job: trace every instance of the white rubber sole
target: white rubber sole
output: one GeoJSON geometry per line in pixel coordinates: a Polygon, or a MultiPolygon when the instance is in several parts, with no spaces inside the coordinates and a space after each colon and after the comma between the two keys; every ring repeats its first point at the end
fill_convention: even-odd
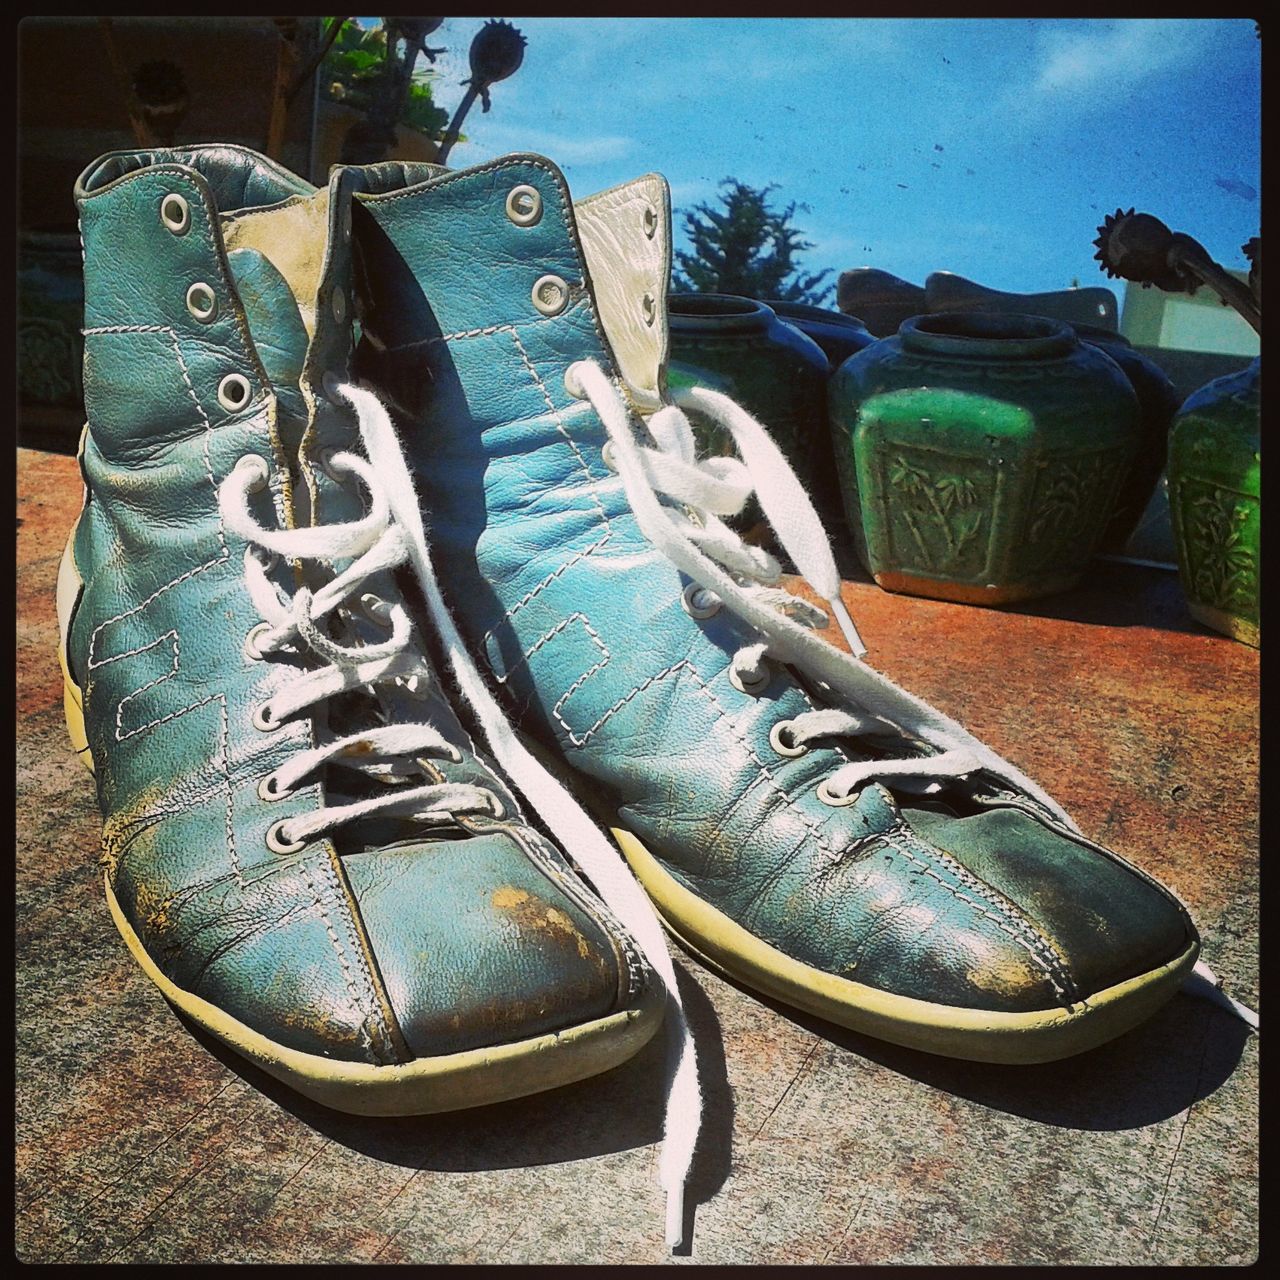
{"type": "Polygon", "coordinates": [[[711,967],[748,986],[814,1015],[873,1037],[915,1049],[951,1057],[997,1063],[1026,1064],[1052,1061],[1078,1054],[1117,1037],[1148,1018],[1177,991],[1198,956],[1198,941],[1169,963],[1104,990],[1075,1005],[1027,1012],[988,1012],[939,1004],[891,993],[822,971],[792,958],[752,934],[675,880],[632,833],[615,827],[613,834],[631,867],[677,940],[711,967]]]}

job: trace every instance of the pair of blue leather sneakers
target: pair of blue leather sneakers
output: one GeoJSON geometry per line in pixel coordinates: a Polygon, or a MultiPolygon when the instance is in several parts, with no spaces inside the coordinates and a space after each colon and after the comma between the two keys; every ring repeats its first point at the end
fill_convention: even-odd
{"type": "Polygon", "coordinates": [[[252,151],[215,145],[105,155],[77,183],[85,272],[85,503],[65,553],[58,594],[70,734],[98,781],[108,905],[136,959],[177,1008],[295,1089],[330,1106],[366,1114],[416,1113],[475,1105],[555,1086],[610,1068],[638,1051],[669,1011],[676,1095],[664,1180],[678,1185],[696,1134],[696,1081],[670,963],[650,902],[687,949],[749,986],[850,1028],[927,1051],[996,1062],[1038,1062],[1083,1051],[1134,1026],[1174,993],[1197,960],[1198,935],[1178,900],[1141,871],[1084,837],[1046,793],[951,721],[816,634],[828,617],[780,588],[778,562],[724,523],[755,493],[784,545],[858,646],[817,517],[764,430],[724,397],[694,389],[673,402],[664,382],[671,217],[666,184],[655,174],[575,204],[552,163],[521,154],[459,172],[402,163],[336,169],[320,191],[252,151]],[[698,458],[685,409],[715,417],[737,440],[740,459],[698,458]]]}

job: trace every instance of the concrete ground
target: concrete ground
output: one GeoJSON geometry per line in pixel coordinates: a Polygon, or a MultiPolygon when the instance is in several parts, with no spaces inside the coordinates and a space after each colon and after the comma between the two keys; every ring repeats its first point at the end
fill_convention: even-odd
{"type": "MultiPolygon", "coordinates": [[[[469,1112],[407,1120],[353,1119],[305,1101],[182,1023],[131,959],[106,912],[97,860],[98,820],[91,779],[71,755],[63,729],[53,601],[57,561],[81,497],[74,459],[19,449],[16,1140],[15,1253],[26,1262],[664,1262],[656,1160],[661,1112],[659,1045],[605,1076],[547,1094],[469,1112]]],[[[692,1185],[692,1248],[675,1263],[875,1263],[1246,1264],[1258,1255],[1258,1040],[1218,1006],[1180,994],[1147,1024],[1102,1048],[1055,1065],[1013,1068],[950,1061],[872,1041],[752,996],[676,951],[702,1067],[707,1112],[692,1185]]],[[[1204,956],[1236,997],[1257,1008],[1258,864],[1257,823],[1258,653],[1195,625],[1169,572],[1100,562],[1085,585],[1013,613],[888,595],[864,581],[849,581],[844,595],[879,667],[959,720],[1049,788],[1084,828],[1169,884],[1187,902],[1204,936],[1204,956]]]]}

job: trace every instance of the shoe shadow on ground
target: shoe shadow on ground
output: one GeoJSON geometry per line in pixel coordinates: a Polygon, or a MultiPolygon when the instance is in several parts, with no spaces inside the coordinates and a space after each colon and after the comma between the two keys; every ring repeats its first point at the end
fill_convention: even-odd
{"type": "Polygon", "coordinates": [[[1147,1022],[1105,1045],[1057,1062],[1029,1065],[1003,1065],[950,1059],[878,1041],[756,995],[777,1012],[833,1044],[927,1086],[962,1097],[986,1107],[1051,1126],[1082,1130],[1111,1131],[1136,1129],[1166,1120],[1214,1093],[1232,1074],[1252,1033],[1243,1022],[1207,1001],[1178,994],[1147,1022]]]}
{"type": "MultiPolygon", "coordinates": [[[[661,1140],[664,1109],[664,1036],[662,1030],[632,1059],[611,1071],[568,1086],[488,1106],[427,1116],[369,1117],[343,1114],[303,1097],[235,1053],[175,1010],[192,1037],[230,1070],[306,1124],[335,1141],[380,1161],[403,1166],[455,1172],[524,1167],[572,1161],[653,1144],[661,1140]]],[[[725,1072],[723,1040],[715,1010],[699,983],[676,962],[676,970],[683,1002],[697,1048],[704,1103],[703,1126],[687,1190],[686,1239],[694,1207],[709,1200],[726,1181],[730,1168],[734,1106],[725,1072]]]]}

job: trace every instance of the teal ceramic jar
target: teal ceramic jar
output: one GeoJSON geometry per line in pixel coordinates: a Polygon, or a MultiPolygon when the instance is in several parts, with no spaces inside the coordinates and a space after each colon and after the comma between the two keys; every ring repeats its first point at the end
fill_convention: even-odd
{"type": "Polygon", "coordinates": [[[786,323],[801,331],[821,348],[828,359],[832,370],[836,369],[844,360],[877,340],[857,317],[813,305],[782,300],[768,299],[765,303],[786,323]]]}
{"type": "Polygon", "coordinates": [[[1139,403],[1140,444],[1129,472],[1118,495],[1114,512],[1101,541],[1099,550],[1116,553],[1122,552],[1147,507],[1166,462],[1170,426],[1181,400],[1170,378],[1152,361],[1133,348],[1129,341],[1117,332],[1076,323],[1073,327],[1080,340],[1101,350],[1117,363],[1133,387],[1139,403]]]}
{"type": "Polygon", "coordinates": [[[1169,438],[1168,480],[1171,514],[1181,579],[1191,613],[1202,623],[1253,646],[1260,646],[1259,603],[1260,473],[1260,360],[1254,360],[1245,371],[1214,380],[1188,397],[1175,418],[1169,438]]]}
{"type": "Polygon", "coordinates": [[[1140,443],[1138,400],[1120,366],[1097,348],[1082,343],[1066,323],[1031,316],[975,313],[940,313],[909,318],[894,337],[882,339],[846,361],[831,379],[829,391],[834,447],[849,522],[864,566],[885,589],[976,604],[998,604],[1050,594],[1074,585],[1101,540],[1140,443]]]}
{"type": "MultiPolygon", "coordinates": [[[[783,320],[766,304],[743,297],[712,294],[672,294],[669,299],[670,350],[669,379],[674,387],[698,383],[724,390],[764,425],[819,504],[838,509],[838,489],[821,460],[828,456],[826,385],[831,366],[821,348],[811,339],[783,320]]],[[[705,422],[694,422],[706,452],[724,454],[734,451],[726,434],[705,422]]]]}

